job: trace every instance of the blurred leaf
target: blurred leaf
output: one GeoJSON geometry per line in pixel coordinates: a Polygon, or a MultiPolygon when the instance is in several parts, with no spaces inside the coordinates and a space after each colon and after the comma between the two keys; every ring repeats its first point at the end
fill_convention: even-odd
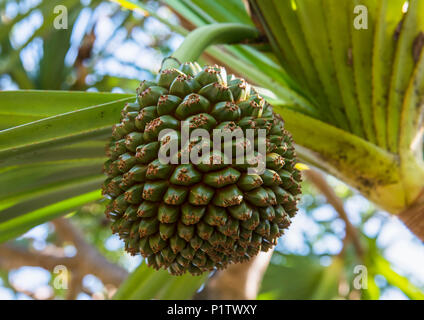
{"type": "Polygon", "coordinates": [[[112,76],[104,76],[102,79],[94,84],[93,87],[97,88],[100,91],[105,91],[110,90],[110,88],[118,87],[120,88],[129,89],[129,91],[133,92],[135,87],[136,89],[141,81],[138,80],[125,78],[121,78],[112,76]]]}
{"type": "Polygon", "coordinates": [[[308,256],[286,255],[279,252],[275,251],[273,257],[264,277],[260,291],[260,295],[267,294],[272,295],[274,299],[286,300],[291,299],[309,299],[313,297],[319,283],[325,272],[325,268],[319,262],[318,257],[308,256]]]}
{"type": "Polygon", "coordinates": [[[424,290],[419,288],[414,285],[405,277],[400,275],[394,271],[391,267],[389,262],[380,255],[373,257],[375,272],[384,276],[389,284],[394,286],[398,288],[409,298],[415,300],[424,300],[424,290]]]}
{"type": "MultiPolygon", "coordinates": [[[[73,28],[61,29],[50,28],[49,32],[43,37],[43,56],[39,64],[39,74],[37,78],[38,86],[40,88],[48,88],[51,90],[62,90],[65,83],[66,74],[65,57],[71,45],[70,40],[73,28]]],[[[80,11],[80,7],[72,7],[68,12],[68,25],[74,26],[76,20],[80,11]]]]}
{"type": "Polygon", "coordinates": [[[164,288],[158,293],[157,299],[168,300],[174,300],[191,299],[195,293],[207,279],[208,275],[207,273],[200,276],[195,276],[188,274],[181,276],[173,276],[173,280],[166,284],[164,288]]]}
{"type": "Polygon", "coordinates": [[[369,271],[367,279],[367,289],[365,289],[361,290],[361,299],[368,300],[379,300],[380,296],[380,289],[377,285],[375,281],[375,275],[369,271]]]}
{"type": "Polygon", "coordinates": [[[326,267],[310,299],[316,300],[331,299],[338,297],[338,288],[342,271],[343,273],[343,266],[344,262],[342,258],[337,256],[332,258],[333,260],[330,266],[326,267]]]}
{"type": "Polygon", "coordinates": [[[57,16],[53,12],[55,6],[59,5],[63,5],[67,7],[68,12],[80,4],[80,0],[50,0],[48,1],[44,1],[42,6],[39,7],[43,16],[43,21],[41,26],[33,32],[33,34],[19,47],[9,53],[5,60],[0,67],[0,73],[4,73],[9,72],[13,69],[16,64],[19,64],[20,54],[24,48],[36,38],[44,36],[51,31],[54,20],[57,16]]]}
{"type": "Polygon", "coordinates": [[[128,278],[120,287],[113,298],[116,300],[133,300],[156,299],[188,299],[192,297],[196,291],[206,279],[207,275],[195,276],[188,274],[181,276],[172,276],[165,270],[161,270],[157,271],[152,268],[148,267],[146,263],[142,262],[140,266],[130,274],[128,278]]]}
{"type": "Polygon", "coordinates": [[[137,12],[143,15],[148,15],[148,14],[143,8],[141,5],[141,4],[136,3],[139,1],[123,0],[111,0],[109,1],[117,3],[124,8],[137,12]]]}
{"type": "MultiPolygon", "coordinates": [[[[218,22],[239,22],[244,24],[253,25],[251,20],[247,13],[243,3],[241,0],[234,0],[230,1],[226,0],[192,0],[188,1],[184,1],[186,6],[194,10],[209,23],[218,22]]],[[[173,2],[168,0],[166,2],[168,3],[173,2]]],[[[173,1],[174,3],[177,1],[173,1]]]]}
{"type": "Polygon", "coordinates": [[[89,192],[72,198],[64,200],[28,213],[7,221],[0,223],[0,243],[10,240],[24,233],[33,227],[68,213],[85,204],[102,198],[100,190],[89,192]]]}

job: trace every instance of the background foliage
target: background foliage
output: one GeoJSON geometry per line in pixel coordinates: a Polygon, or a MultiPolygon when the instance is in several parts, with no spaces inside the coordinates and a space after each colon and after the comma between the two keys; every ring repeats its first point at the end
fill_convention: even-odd
{"type": "MultiPolygon", "coordinates": [[[[115,298],[138,298],[189,299],[204,281],[205,277],[170,278],[165,272],[153,272],[140,264],[140,258],[124,254],[121,241],[112,235],[104,217],[100,192],[91,190],[103,180],[99,167],[104,160],[102,151],[110,125],[116,121],[112,116],[96,123],[80,123],[69,131],[63,124],[71,121],[73,114],[26,129],[27,141],[20,141],[20,148],[11,160],[1,152],[14,142],[12,135],[0,142],[0,241],[11,239],[27,231],[24,235],[0,246],[0,298],[34,299],[77,298],[111,298],[119,285],[91,270],[73,268],[69,290],[55,289],[54,282],[57,273],[50,267],[31,259],[31,254],[52,256],[66,263],[67,259],[82,259],[81,253],[93,249],[121,268],[123,272],[136,270],[122,287],[115,298]],[[31,140],[31,130],[42,130],[44,124],[63,130],[53,132],[65,139],[75,139],[74,144],[64,147],[55,144],[48,130],[42,142],[31,140]],[[63,223],[47,222],[64,214],[89,247],[79,244],[75,237],[65,237],[69,228],[63,228],[63,223]],[[85,125],[96,126],[86,140],[85,125]],[[58,156],[52,160],[52,153],[58,156]]],[[[75,91],[66,93],[45,95],[34,92],[34,101],[41,101],[38,105],[12,92],[3,92],[0,104],[0,130],[63,113],[81,109],[90,120],[102,111],[100,103],[109,103],[112,110],[119,110],[138,85],[139,80],[153,78],[163,58],[171,53],[181,42],[187,30],[196,25],[219,21],[241,21],[251,24],[241,1],[217,1],[229,10],[206,11],[202,3],[213,5],[214,1],[165,1],[174,8],[179,7],[189,19],[184,18],[164,4],[156,1],[141,1],[131,10],[124,9],[116,3],[92,0],[43,1],[35,0],[0,0],[0,90],[34,89],[75,91]],[[53,9],[59,3],[68,7],[70,29],[58,30],[50,27],[54,18],[53,9]],[[77,91],[90,91],[92,96],[83,95],[77,91]],[[113,93],[100,95],[101,91],[113,93]]],[[[424,250],[421,244],[401,223],[375,207],[362,197],[334,178],[327,177],[328,182],[342,201],[349,220],[343,219],[309,180],[304,181],[301,209],[288,233],[280,240],[262,284],[258,299],[383,299],[398,298],[423,299],[424,273],[424,250]],[[353,287],[356,265],[366,265],[368,273],[367,290],[358,290],[353,287]],[[352,223],[357,230],[355,238],[346,237],[345,223],[352,223]]],[[[296,86],[277,65],[273,56],[245,46],[210,48],[201,63],[215,63],[217,55],[223,55],[234,68],[245,71],[249,78],[248,64],[242,65],[235,58],[265,66],[266,73],[254,75],[258,85],[263,85],[273,78],[272,89],[287,99],[276,104],[294,101],[308,112],[313,112],[297,92],[296,86]],[[290,87],[294,90],[287,93],[285,87],[290,87]]],[[[128,7],[128,1],[114,1],[128,7]]]]}

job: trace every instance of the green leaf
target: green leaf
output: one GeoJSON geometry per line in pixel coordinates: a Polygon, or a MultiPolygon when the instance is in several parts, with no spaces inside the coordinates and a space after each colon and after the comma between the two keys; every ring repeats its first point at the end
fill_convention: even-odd
{"type": "Polygon", "coordinates": [[[161,270],[157,271],[152,268],[148,267],[146,263],[142,262],[140,266],[130,274],[128,278],[120,287],[112,299],[119,300],[132,300],[155,299],[190,299],[196,291],[206,279],[207,275],[197,276],[193,276],[188,274],[176,277],[171,275],[165,270],[161,270]]]}
{"type": "MultiPolygon", "coordinates": [[[[63,87],[66,83],[66,72],[65,57],[71,45],[70,40],[73,28],[61,29],[52,28],[50,32],[46,34],[43,40],[43,55],[39,65],[39,74],[37,78],[37,83],[39,88],[47,88],[57,90],[63,89],[63,87]]],[[[67,12],[68,16],[68,25],[73,26],[78,17],[81,10],[82,9],[78,6],[72,8],[67,12]]]]}
{"type": "Polygon", "coordinates": [[[372,72],[373,49],[375,29],[377,16],[378,0],[350,0],[351,15],[349,17],[350,21],[354,21],[357,17],[352,8],[363,4],[368,10],[368,22],[367,29],[358,29],[351,23],[352,50],[347,53],[351,52],[351,60],[353,67],[355,87],[362,120],[363,127],[366,139],[376,144],[377,142],[374,126],[372,99],[372,72]]]}
{"type": "Polygon", "coordinates": [[[9,117],[33,116],[48,117],[30,123],[0,131],[0,173],[0,185],[9,187],[0,189],[0,229],[1,239],[8,239],[52,218],[68,212],[87,202],[100,198],[100,192],[97,191],[95,196],[90,193],[99,188],[104,178],[101,172],[101,166],[105,159],[104,154],[105,141],[92,139],[110,135],[110,126],[119,121],[121,109],[126,102],[134,99],[134,95],[100,93],[47,91],[0,92],[0,113],[9,117]],[[93,141],[83,141],[89,139],[93,141]]]}
{"type": "Polygon", "coordinates": [[[387,148],[387,111],[388,91],[390,87],[390,77],[392,73],[392,69],[395,49],[393,42],[395,31],[398,27],[402,19],[402,7],[405,1],[401,0],[380,0],[375,29],[372,66],[372,83],[373,93],[372,100],[374,124],[375,125],[377,142],[382,148],[387,148]]]}
{"type": "Polygon", "coordinates": [[[412,75],[415,64],[413,54],[413,42],[420,32],[424,32],[424,1],[412,0],[409,3],[408,11],[405,15],[397,43],[396,51],[393,63],[393,72],[392,72],[387,111],[387,126],[388,146],[390,151],[394,152],[398,151],[399,136],[401,119],[400,119],[403,100],[412,75]]]}
{"type": "Polygon", "coordinates": [[[69,180],[88,176],[101,174],[101,169],[105,158],[97,158],[93,159],[76,159],[57,161],[46,162],[5,168],[0,170],[0,185],[10,187],[0,189],[0,201],[9,197],[13,197],[33,190],[38,192],[42,187],[59,183],[63,183],[69,180]]]}
{"type": "Polygon", "coordinates": [[[379,300],[380,296],[380,289],[377,285],[375,281],[375,275],[372,271],[371,273],[371,268],[367,269],[369,270],[367,278],[367,288],[362,290],[361,291],[361,299],[366,300],[379,300]]]}
{"type": "Polygon", "coordinates": [[[423,114],[424,103],[423,105],[424,89],[424,51],[422,48],[421,54],[417,62],[407,90],[405,94],[405,97],[402,108],[400,134],[400,149],[405,151],[409,149],[416,154],[417,158],[422,158],[422,144],[418,143],[419,139],[422,134],[420,130],[421,121],[419,116],[423,114]]]}
{"type": "Polygon", "coordinates": [[[245,24],[249,25],[253,25],[253,24],[244,7],[242,1],[212,0],[194,0],[190,1],[185,1],[183,2],[195,4],[203,13],[206,13],[213,18],[216,22],[236,22],[245,24]]]}
{"type": "MultiPolygon", "coordinates": [[[[313,90],[316,96],[315,99],[319,102],[321,107],[323,108],[327,107],[328,103],[327,97],[325,96],[322,83],[320,80],[309,50],[308,49],[305,39],[298,17],[292,7],[292,1],[281,1],[273,3],[278,12],[282,26],[281,33],[285,32],[286,36],[293,48],[293,52],[289,51],[291,47],[284,46],[285,51],[289,54],[297,56],[300,64],[299,67],[302,67],[308,80],[309,85],[313,90]]],[[[328,116],[329,120],[335,122],[330,112],[328,116]]],[[[273,28],[273,23],[270,21],[270,27],[273,28]]],[[[282,51],[281,47],[278,51],[282,51]]]]}
{"type": "Polygon", "coordinates": [[[273,299],[279,299],[283,300],[292,299],[307,299],[313,295],[317,284],[323,275],[325,269],[319,262],[317,258],[310,256],[306,256],[288,255],[275,251],[269,267],[267,269],[263,279],[258,299],[265,299],[267,296],[273,299]]]}
{"type": "Polygon", "coordinates": [[[375,272],[384,276],[388,283],[400,289],[405,295],[411,299],[416,300],[424,300],[424,292],[423,288],[419,288],[414,285],[405,277],[400,275],[394,271],[391,267],[389,262],[381,256],[379,255],[373,258],[375,272]]]}
{"type": "Polygon", "coordinates": [[[118,290],[113,297],[113,299],[118,300],[125,300],[129,299],[132,294],[138,287],[143,285],[144,282],[150,277],[156,273],[156,270],[147,267],[146,263],[142,262],[141,265],[136,268],[120,286],[118,290]]]}
{"type": "Polygon", "coordinates": [[[100,199],[102,197],[100,190],[96,190],[68,199],[56,203],[30,212],[10,220],[0,223],[0,243],[10,240],[24,233],[33,227],[68,213],[87,203],[100,199]]]}
{"type": "Polygon", "coordinates": [[[22,124],[28,122],[51,116],[69,112],[95,105],[101,104],[114,101],[121,99],[128,98],[135,95],[116,93],[82,92],[74,91],[58,91],[36,90],[21,90],[17,91],[0,91],[0,129],[4,129],[8,127],[22,124]]]}
{"type": "MultiPolygon", "coordinates": [[[[162,287],[166,285],[169,282],[173,280],[173,276],[169,274],[166,270],[155,270],[155,272],[149,276],[146,280],[136,287],[133,292],[132,291],[127,299],[132,300],[140,300],[157,299],[157,294],[161,291],[162,287]]],[[[145,264],[143,268],[149,268],[145,264]]]]}
{"type": "Polygon", "coordinates": [[[200,276],[195,276],[188,274],[182,276],[174,277],[174,279],[167,284],[165,290],[160,291],[159,296],[158,294],[158,299],[167,300],[180,300],[191,299],[196,291],[197,291],[206,280],[208,276],[207,273],[200,276]]]}
{"type": "Polygon", "coordinates": [[[119,121],[120,117],[120,112],[126,102],[130,101],[134,98],[124,98],[113,102],[96,105],[54,116],[20,126],[4,130],[0,132],[0,163],[11,157],[15,157],[24,153],[31,153],[39,151],[43,148],[48,148],[54,146],[62,146],[67,143],[72,143],[95,137],[109,135],[111,126],[119,121]]]}
{"type": "MultiPolygon", "coordinates": [[[[313,115],[318,118],[324,117],[316,109],[313,104],[303,97],[292,88],[288,87],[288,83],[293,84],[295,83],[287,76],[286,72],[277,66],[270,64],[269,58],[259,51],[250,47],[248,49],[244,46],[232,46],[225,50],[218,47],[209,47],[206,51],[219,61],[237,70],[253,83],[257,84],[274,92],[280,99],[284,99],[298,106],[299,110],[307,114],[313,115]],[[283,73],[279,77],[275,74],[279,72],[283,73]],[[241,56],[244,61],[240,61],[241,56]],[[232,52],[232,54],[227,53],[232,52]]],[[[125,7],[131,8],[123,3],[130,3],[136,7],[147,11],[154,17],[175,31],[185,36],[189,32],[179,26],[173,25],[168,21],[157,16],[157,14],[146,6],[138,2],[120,1],[116,1],[125,7]]],[[[191,19],[194,8],[192,3],[190,10],[187,6],[187,2],[182,3],[178,1],[167,0],[166,3],[185,17],[191,19]]],[[[208,20],[201,20],[195,23],[202,26],[208,23],[208,20]]]]}
{"type": "Polygon", "coordinates": [[[392,154],[350,133],[300,113],[285,106],[274,106],[274,111],[280,114],[285,120],[285,128],[293,134],[294,141],[298,143],[296,150],[301,160],[305,161],[334,175],[345,182],[358,189],[369,199],[376,202],[389,212],[399,212],[405,205],[405,196],[397,160],[392,154]],[[368,184],[363,181],[373,182],[368,184]]]}
{"type": "MultiPolygon", "coordinates": [[[[348,119],[352,133],[360,137],[365,137],[363,128],[362,117],[359,110],[359,104],[356,96],[353,69],[353,59],[349,59],[349,53],[352,49],[351,34],[351,13],[353,8],[348,1],[330,0],[324,0],[323,3],[325,17],[329,38],[330,51],[334,66],[335,75],[335,79],[339,86],[333,86],[333,91],[339,91],[343,102],[345,113],[348,119]]],[[[331,69],[327,70],[331,73],[331,69]]]]}
{"type": "MultiPolygon", "coordinates": [[[[43,208],[61,201],[98,189],[104,179],[104,175],[93,175],[64,182],[55,186],[50,185],[49,187],[40,190],[36,190],[20,196],[22,198],[16,197],[21,201],[14,203],[6,203],[4,208],[0,213],[0,223],[8,221],[27,214],[35,210],[43,208]]],[[[16,198],[11,200],[16,200],[16,198]]]]}
{"type": "Polygon", "coordinates": [[[135,79],[122,78],[111,76],[104,76],[103,78],[94,84],[93,83],[93,87],[97,88],[100,91],[105,91],[110,89],[111,88],[118,87],[126,89],[127,88],[131,89],[132,90],[128,92],[134,91],[134,88],[138,88],[140,81],[135,79]]]}
{"type": "Polygon", "coordinates": [[[166,4],[170,6],[180,14],[187,19],[192,23],[197,26],[200,26],[211,22],[211,17],[203,15],[200,13],[192,6],[187,5],[186,3],[178,0],[165,0],[166,4]]]}
{"type": "Polygon", "coordinates": [[[272,33],[268,33],[269,40],[279,61],[285,70],[299,83],[308,88],[312,88],[307,78],[298,57],[294,53],[294,49],[286,31],[278,15],[278,12],[273,2],[267,1],[256,1],[251,3],[259,7],[261,15],[259,17],[265,27],[269,27],[272,33]],[[284,46],[288,50],[280,50],[280,48],[284,46]],[[274,36],[275,32],[278,32],[279,37],[274,36]],[[270,21],[267,23],[264,21],[270,21]]]}
{"type": "Polygon", "coordinates": [[[42,162],[51,161],[73,160],[78,159],[91,159],[95,160],[105,157],[105,148],[107,141],[106,139],[94,140],[77,142],[72,144],[59,145],[51,148],[33,152],[30,157],[28,154],[22,154],[15,157],[6,159],[0,163],[0,168],[10,166],[15,167],[20,165],[31,164],[37,164],[42,162]]]}
{"type": "Polygon", "coordinates": [[[283,99],[289,103],[295,105],[301,112],[319,119],[321,116],[320,112],[316,109],[314,105],[304,97],[287,87],[283,86],[278,83],[271,77],[266,74],[255,69],[255,66],[241,61],[234,56],[224,53],[219,53],[219,51],[214,48],[210,48],[209,51],[219,55],[227,63],[241,72],[249,79],[254,79],[254,82],[261,86],[270,90],[281,99],[283,99]]]}
{"type": "Polygon", "coordinates": [[[314,300],[318,300],[329,299],[334,298],[338,296],[338,289],[341,275],[343,271],[343,266],[344,262],[342,258],[335,256],[331,264],[331,265],[325,268],[323,273],[310,299],[314,300]]]}
{"type": "Polygon", "coordinates": [[[324,91],[328,98],[333,115],[337,122],[337,125],[347,131],[351,131],[348,119],[343,107],[343,100],[339,90],[333,86],[337,82],[336,71],[332,59],[332,55],[330,47],[330,40],[325,21],[325,10],[320,1],[302,0],[296,0],[297,8],[296,12],[298,16],[305,38],[307,45],[312,57],[319,76],[324,88],[324,91]]]}
{"type": "Polygon", "coordinates": [[[20,60],[20,54],[23,49],[37,37],[42,36],[50,32],[51,32],[53,23],[56,18],[56,15],[52,14],[54,7],[58,5],[63,5],[70,11],[77,6],[81,4],[79,0],[51,0],[47,2],[43,2],[47,5],[40,6],[43,17],[43,22],[41,26],[36,30],[32,34],[20,47],[12,51],[6,58],[4,63],[0,66],[0,73],[4,73],[9,72],[13,69],[20,60]]]}

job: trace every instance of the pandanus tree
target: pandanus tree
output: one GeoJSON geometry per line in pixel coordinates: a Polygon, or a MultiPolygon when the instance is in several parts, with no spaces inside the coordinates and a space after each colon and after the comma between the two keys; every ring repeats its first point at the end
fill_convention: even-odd
{"type": "MultiPolygon", "coordinates": [[[[327,0],[247,1],[205,0],[181,1],[165,0],[166,4],[178,14],[184,27],[171,24],[153,12],[148,12],[187,38],[163,65],[162,69],[176,68],[182,63],[195,61],[203,54],[254,85],[266,95],[273,108],[284,120],[284,126],[293,136],[297,155],[301,161],[335,176],[361,192],[364,196],[391,214],[399,216],[419,238],[424,239],[424,175],[422,129],[424,98],[424,0],[418,0],[327,0]]],[[[3,173],[1,177],[2,191],[0,219],[0,242],[12,239],[34,226],[64,214],[84,204],[101,198],[100,186],[104,178],[101,172],[106,141],[111,135],[113,125],[120,121],[123,105],[134,102],[135,95],[123,94],[49,91],[0,92],[1,110],[15,115],[0,133],[0,163],[3,173]]],[[[123,7],[145,11],[150,9],[140,3],[117,0],[123,7]]],[[[117,295],[123,298],[132,281],[140,279],[142,272],[138,270],[117,295]]]]}
{"type": "Polygon", "coordinates": [[[409,1],[409,6],[403,1],[325,1],[321,2],[305,1],[252,1],[252,13],[266,34],[282,66],[297,83],[301,83],[304,96],[315,106],[312,112],[304,112],[302,116],[291,111],[281,111],[300,146],[299,151],[308,162],[337,176],[359,190],[369,199],[392,214],[399,215],[417,236],[423,239],[422,196],[424,180],[422,140],[423,88],[423,30],[424,26],[423,13],[424,1],[409,1]],[[365,27],[355,24],[355,7],[363,4],[368,22],[365,27]]]}

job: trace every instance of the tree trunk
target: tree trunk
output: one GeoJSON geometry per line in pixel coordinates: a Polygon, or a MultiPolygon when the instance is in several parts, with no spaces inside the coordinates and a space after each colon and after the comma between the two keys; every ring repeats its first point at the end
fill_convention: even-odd
{"type": "Polygon", "coordinates": [[[267,268],[271,258],[273,250],[270,249],[268,252],[261,252],[255,257],[244,263],[235,264],[228,266],[226,270],[221,270],[211,277],[206,284],[204,289],[193,298],[197,300],[205,299],[214,300],[237,300],[256,299],[262,280],[264,274],[267,268]]]}
{"type": "Polygon", "coordinates": [[[399,217],[404,223],[420,240],[424,242],[424,190],[414,204],[400,214],[399,217]]]}

